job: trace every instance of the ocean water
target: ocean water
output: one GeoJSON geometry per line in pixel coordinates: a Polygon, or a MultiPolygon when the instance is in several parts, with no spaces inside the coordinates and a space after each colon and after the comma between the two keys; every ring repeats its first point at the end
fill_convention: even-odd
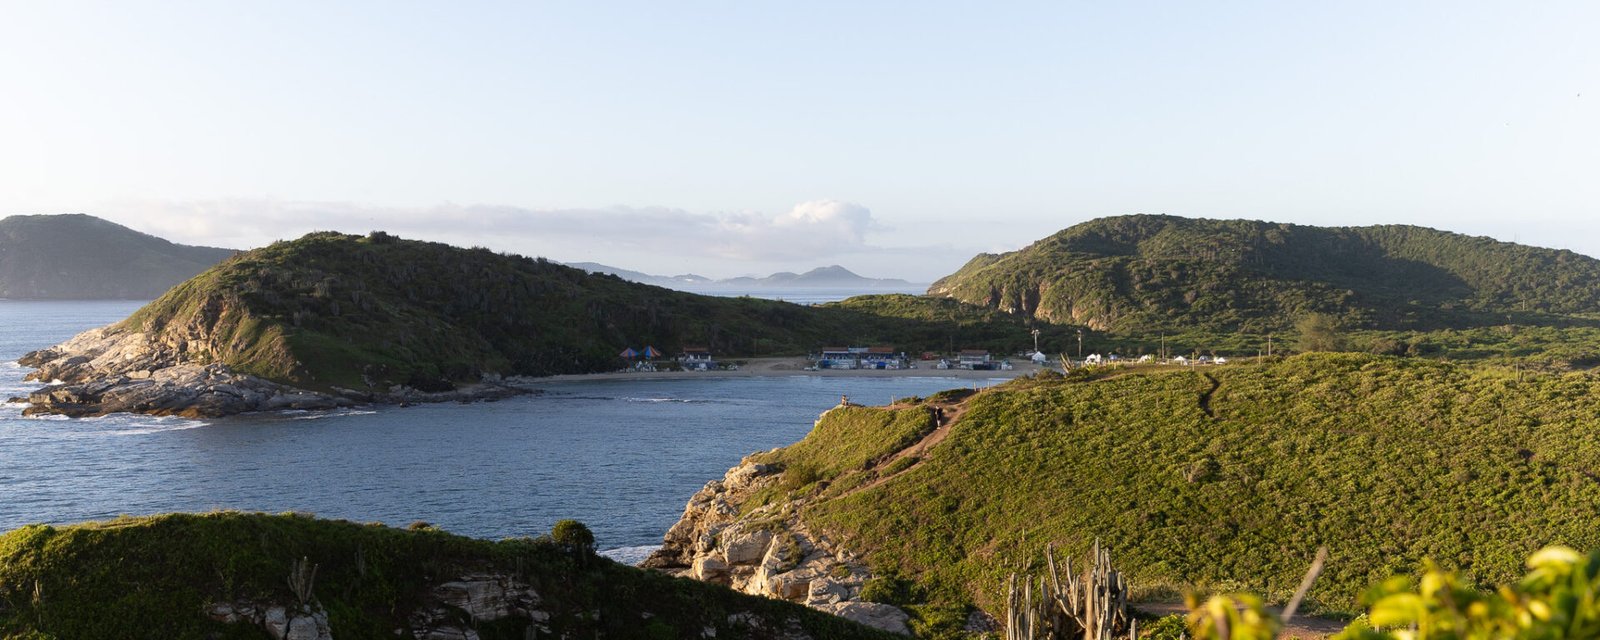
{"type": "Polygon", "coordinates": [[[685,287],[684,290],[705,295],[728,297],[750,297],[785,301],[803,305],[811,305],[842,300],[859,295],[901,293],[905,294],[920,295],[926,293],[927,285],[915,285],[902,289],[885,289],[866,291],[858,289],[836,288],[810,288],[745,290],[722,288],[703,288],[685,287]]]}
{"type": "MultiPolygon", "coordinates": [[[[90,419],[22,418],[20,405],[0,406],[0,532],[31,522],[66,523],[132,514],[228,509],[309,512],[325,517],[402,525],[421,520],[460,534],[489,538],[539,534],[563,517],[581,519],[594,530],[601,546],[630,561],[658,542],[693,493],[751,452],[790,444],[807,434],[818,414],[836,404],[841,394],[867,404],[985,382],[942,378],[828,378],[799,376],[550,383],[541,394],[488,403],[381,407],[322,413],[292,412],[205,420],[119,415],[90,419]]],[[[85,329],[118,321],[140,305],[135,302],[0,302],[0,401],[33,388],[14,361],[27,351],[55,344],[85,329]]]]}

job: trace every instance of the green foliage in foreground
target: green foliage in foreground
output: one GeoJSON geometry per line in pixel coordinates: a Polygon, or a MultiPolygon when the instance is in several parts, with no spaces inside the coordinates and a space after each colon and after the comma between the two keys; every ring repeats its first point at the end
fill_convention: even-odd
{"type": "MultiPolygon", "coordinates": [[[[886,345],[907,351],[983,348],[1009,353],[1030,344],[1030,320],[947,300],[910,296],[871,296],[840,304],[812,307],[768,300],[703,296],[634,283],[541,260],[400,239],[377,232],[366,237],[321,232],[243,253],[179,285],[126,320],[124,327],[154,333],[157,341],[187,345],[192,356],[279,381],[310,388],[386,389],[396,383],[433,391],[486,374],[535,375],[605,371],[623,367],[622,349],[652,345],[671,356],[686,345],[709,346],[718,356],[803,355],[825,345],[886,345]]],[[[1050,335],[1064,334],[1068,327],[1046,327],[1050,335]]]]}
{"type": "MultiPolygon", "coordinates": [[[[974,395],[944,441],[926,454],[926,460],[862,491],[875,472],[847,468],[814,493],[801,515],[809,525],[863,555],[877,570],[916,578],[932,602],[996,607],[1007,572],[1036,562],[1049,542],[1061,553],[1080,553],[1098,537],[1113,546],[1118,563],[1138,589],[1252,590],[1282,602],[1296,585],[1313,549],[1327,544],[1333,557],[1311,596],[1312,610],[1351,613],[1363,588],[1434,558],[1458,568],[1468,584],[1492,584],[1514,578],[1519,558],[1549,543],[1600,548],[1600,467],[1600,379],[1586,374],[1523,374],[1504,369],[1351,354],[1310,354],[1272,363],[1019,381],[974,395]]],[[[775,456],[821,468],[829,456],[811,438],[900,440],[853,413],[825,417],[812,436],[775,456]],[[832,429],[843,424],[858,430],[848,438],[832,429]]]]}
{"type": "MultiPolygon", "coordinates": [[[[63,527],[32,525],[0,535],[0,637],[79,639],[267,638],[264,628],[210,621],[202,612],[209,603],[244,601],[295,602],[287,581],[293,561],[303,558],[316,565],[313,599],[327,609],[335,638],[397,639],[394,629],[407,628],[407,618],[431,587],[469,573],[499,573],[523,579],[539,593],[556,637],[657,638],[698,637],[709,627],[721,637],[775,637],[792,625],[820,638],[885,638],[894,637],[798,605],[735,593],[729,589],[624,566],[546,538],[491,542],[452,535],[426,527],[408,530],[287,515],[211,513],[134,518],[63,527]],[[747,613],[769,631],[754,630],[728,616],[747,613]]],[[[528,621],[477,625],[481,638],[523,639],[528,621]]],[[[569,524],[563,537],[570,542],[584,534],[569,524]]]]}
{"type": "MultiPolygon", "coordinates": [[[[1403,576],[1394,577],[1373,588],[1366,597],[1371,609],[1334,638],[1343,640],[1585,640],[1600,637],[1600,551],[1586,557],[1567,547],[1548,547],[1532,555],[1527,561],[1528,573],[1518,581],[1488,592],[1477,589],[1454,573],[1429,564],[1417,584],[1403,576]]],[[[1191,601],[1187,630],[1195,640],[1271,640],[1279,633],[1279,619],[1263,607],[1261,599],[1247,595],[1218,595],[1202,604],[1191,601]]]]}

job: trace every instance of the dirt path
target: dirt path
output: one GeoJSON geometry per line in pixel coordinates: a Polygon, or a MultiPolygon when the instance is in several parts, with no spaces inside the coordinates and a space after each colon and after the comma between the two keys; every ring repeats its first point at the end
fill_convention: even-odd
{"type": "Polygon", "coordinates": [[[868,471],[881,474],[898,460],[905,458],[916,458],[917,460],[894,474],[882,475],[863,485],[845,492],[837,497],[843,497],[871,489],[884,483],[896,476],[920,465],[924,459],[924,454],[942,442],[949,434],[953,426],[967,410],[966,401],[976,394],[972,394],[950,403],[938,403],[928,405],[938,418],[938,425],[930,432],[912,445],[884,457],[871,466],[868,471]]]}
{"type": "Polygon", "coordinates": [[[1208,373],[1202,373],[1201,376],[1210,383],[1210,388],[1203,392],[1199,399],[1199,408],[1210,418],[1215,420],[1216,416],[1210,405],[1214,393],[1220,388],[1221,384],[1215,377],[1208,373]]]}

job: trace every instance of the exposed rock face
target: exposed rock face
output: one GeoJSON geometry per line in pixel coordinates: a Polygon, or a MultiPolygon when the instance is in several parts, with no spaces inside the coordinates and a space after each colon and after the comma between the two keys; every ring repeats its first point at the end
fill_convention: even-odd
{"type": "Polygon", "coordinates": [[[528,585],[509,576],[496,574],[472,574],[437,586],[430,591],[427,602],[409,617],[412,635],[419,640],[477,640],[476,624],[496,621],[513,617],[528,620],[531,627],[541,634],[550,633],[548,613],[537,608],[542,601],[539,595],[528,585]]]}
{"type": "Polygon", "coordinates": [[[748,461],[729,470],[722,480],[713,480],[691,497],[682,517],[665,535],[663,547],[640,565],[676,575],[724,585],[747,593],[796,602],[881,629],[908,635],[907,614],[893,606],[859,601],[860,591],[871,572],[852,554],[831,544],[826,538],[810,531],[796,516],[796,503],[768,505],[742,517],[740,506],[756,492],[778,482],[778,468],[748,461]]]}
{"type": "Polygon", "coordinates": [[[273,640],[333,640],[327,612],[317,605],[306,605],[288,606],[269,603],[239,602],[212,604],[206,611],[210,618],[219,622],[252,624],[264,628],[273,640]]]}
{"type": "Polygon", "coordinates": [[[121,412],[209,417],[256,411],[291,409],[327,409],[354,404],[352,399],[296,389],[253,376],[234,372],[224,365],[195,362],[183,350],[150,341],[146,334],[107,327],[87,331],[58,346],[29,353],[17,362],[37,369],[27,379],[54,383],[18,400],[30,403],[24,414],[61,414],[77,417],[121,412]]]}
{"type": "Polygon", "coordinates": [[[89,330],[60,345],[26,354],[17,362],[37,369],[26,378],[51,384],[28,395],[11,401],[30,403],[24,415],[55,414],[84,417],[123,412],[194,417],[214,417],[258,411],[333,409],[366,402],[391,403],[462,401],[499,398],[527,392],[514,386],[514,381],[496,380],[458,390],[430,393],[399,386],[379,395],[345,390],[337,395],[300,389],[235,371],[223,364],[205,363],[204,351],[183,340],[173,343],[151,341],[145,333],[124,330],[114,326],[89,330]]]}
{"type": "MultiPolygon", "coordinates": [[[[474,625],[511,618],[525,619],[540,636],[550,633],[548,614],[536,608],[541,602],[540,596],[528,585],[510,576],[495,574],[472,574],[434,587],[421,605],[410,617],[410,633],[418,640],[476,640],[479,636],[474,625]]],[[[206,608],[207,616],[219,622],[251,624],[262,627],[273,640],[333,640],[327,612],[318,605],[285,605],[257,602],[215,603],[206,608]]]]}

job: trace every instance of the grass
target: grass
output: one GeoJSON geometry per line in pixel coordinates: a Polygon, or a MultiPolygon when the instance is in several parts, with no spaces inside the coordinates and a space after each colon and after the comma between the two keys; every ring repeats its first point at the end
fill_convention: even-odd
{"type": "MultiPolygon", "coordinates": [[[[1329,545],[1333,559],[1310,596],[1315,611],[1352,613],[1360,591],[1396,573],[1411,573],[1428,557],[1457,569],[1471,582],[1488,586],[1517,577],[1521,558],[1547,544],[1600,548],[1600,532],[1592,527],[1600,496],[1600,379],[1586,374],[1522,373],[1509,369],[1352,354],[1311,354],[1270,363],[1092,377],[1026,379],[974,395],[947,438],[918,464],[869,489],[849,493],[814,489],[801,515],[808,525],[864,555],[878,572],[914,577],[932,605],[975,603],[994,611],[1006,573],[1042,558],[1045,543],[1076,556],[1101,537],[1135,583],[1168,589],[1251,590],[1281,602],[1292,591],[1317,545],[1329,545]]],[[[806,440],[772,454],[773,459],[812,466],[837,485],[850,485],[862,462],[907,441],[883,426],[916,409],[855,409],[829,412],[806,440]]]]}
{"type": "MultiPolygon", "coordinates": [[[[624,566],[542,539],[475,540],[424,527],[408,530],[299,516],[222,512],[121,519],[63,527],[35,525],[0,534],[0,637],[80,639],[121,638],[261,638],[261,628],[212,622],[201,613],[207,604],[243,600],[294,602],[287,579],[293,561],[304,557],[317,566],[313,595],[328,610],[335,638],[392,639],[430,587],[469,572],[496,572],[519,577],[539,592],[556,636],[625,638],[698,637],[708,627],[723,637],[774,637],[791,625],[816,637],[881,638],[894,637],[789,603],[739,594],[724,588],[624,566]],[[729,620],[730,614],[750,614],[773,632],[752,631],[729,620]]],[[[510,620],[477,627],[482,638],[523,639],[529,621],[510,620]]]]}

